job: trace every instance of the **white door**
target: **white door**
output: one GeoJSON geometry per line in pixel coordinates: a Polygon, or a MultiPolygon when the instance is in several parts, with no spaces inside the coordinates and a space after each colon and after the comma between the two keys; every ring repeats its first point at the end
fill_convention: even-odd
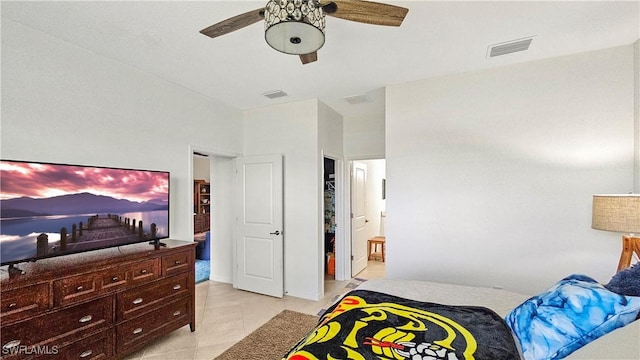
{"type": "Polygon", "coordinates": [[[267,155],[237,158],[236,169],[237,220],[236,251],[236,272],[235,276],[237,288],[276,297],[282,297],[284,293],[283,240],[283,172],[281,155],[267,155]]]}
{"type": "Polygon", "coordinates": [[[367,265],[368,257],[367,240],[365,228],[367,222],[366,215],[366,188],[367,166],[363,163],[354,162],[353,165],[351,179],[351,204],[352,218],[351,222],[352,236],[352,276],[354,276],[363,270],[367,265]]]}

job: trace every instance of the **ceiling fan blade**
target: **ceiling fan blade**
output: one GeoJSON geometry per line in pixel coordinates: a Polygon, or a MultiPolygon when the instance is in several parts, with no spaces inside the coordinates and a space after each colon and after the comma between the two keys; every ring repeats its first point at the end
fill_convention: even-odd
{"type": "Polygon", "coordinates": [[[305,64],[317,61],[317,52],[313,52],[313,53],[299,55],[302,64],[305,64]]]}
{"type": "Polygon", "coordinates": [[[377,25],[394,26],[400,26],[409,10],[407,8],[386,4],[368,1],[358,0],[334,0],[326,3],[322,0],[320,4],[327,15],[347,20],[377,25]]]}
{"type": "Polygon", "coordinates": [[[210,26],[199,32],[212,38],[213,38],[235,31],[255,23],[264,19],[264,8],[260,8],[230,18],[210,26]]]}

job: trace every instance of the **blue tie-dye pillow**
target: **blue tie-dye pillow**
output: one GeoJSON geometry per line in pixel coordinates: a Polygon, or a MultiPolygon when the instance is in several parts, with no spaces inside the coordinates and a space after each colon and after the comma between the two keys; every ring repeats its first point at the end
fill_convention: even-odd
{"type": "Polygon", "coordinates": [[[561,359],[590,342],[618,328],[626,325],[637,319],[640,314],[640,297],[626,296],[610,291],[590,277],[582,275],[571,275],[557,283],[546,291],[529,299],[510,312],[505,319],[520,343],[525,360],[561,359]]]}

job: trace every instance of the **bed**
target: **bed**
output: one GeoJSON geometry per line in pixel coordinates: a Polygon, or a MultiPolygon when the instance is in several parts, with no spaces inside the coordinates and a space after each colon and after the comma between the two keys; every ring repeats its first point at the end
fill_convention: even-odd
{"type": "MultiPolygon", "coordinates": [[[[636,321],[640,316],[640,296],[620,295],[585,275],[570,275],[537,296],[532,297],[503,290],[419,281],[378,279],[365,282],[336,301],[321,317],[317,326],[283,358],[294,360],[323,359],[357,359],[432,360],[485,359],[495,360],[524,359],[640,359],[640,321],[636,321]]],[[[640,266],[634,266],[636,274],[640,274],[640,266]]]]}

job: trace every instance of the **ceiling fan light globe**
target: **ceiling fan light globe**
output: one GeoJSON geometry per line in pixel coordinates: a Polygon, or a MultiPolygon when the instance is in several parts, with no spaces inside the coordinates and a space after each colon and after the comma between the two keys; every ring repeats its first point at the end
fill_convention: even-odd
{"type": "Polygon", "coordinates": [[[310,24],[302,22],[289,21],[278,23],[272,26],[265,31],[265,38],[268,44],[274,49],[284,53],[296,55],[307,54],[315,52],[324,45],[325,38],[324,33],[310,24]]]}

